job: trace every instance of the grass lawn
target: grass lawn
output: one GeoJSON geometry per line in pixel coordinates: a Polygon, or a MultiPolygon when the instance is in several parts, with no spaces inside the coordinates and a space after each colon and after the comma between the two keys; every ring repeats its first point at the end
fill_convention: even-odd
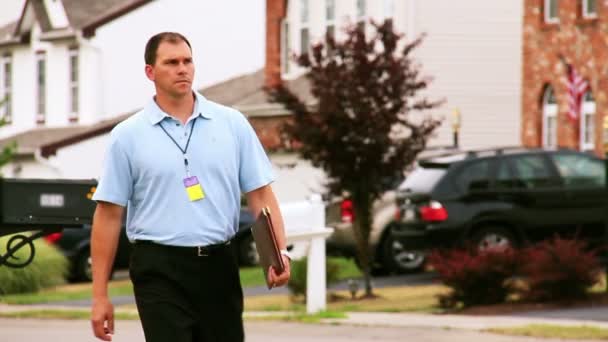
{"type": "MultiPolygon", "coordinates": [[[[55,288],[47,289],[41,291],[37,293],[25,294],[8,295],[0,297],[0,302],[8,304],[29,304],[52,303],[77,300],[85,300],[90,298],[91,294],[91,283],[83,283],[81,284],[72,284],[59,286],[55,288]]],[[[263,272],[260,267],[248,267],[240,269],[241,284],[245,287],[263,286],[265,283],[263,272]]],[[[352,260],[343,258],[329,258],[340,265],[339,279],[359,278],[362,275],[352,260]]],[[[133,294],[133,289],[129,280],[119,280],[110,282],[109,289],[110,296],[121,296],[133,294]]]]}
{"type": "Polygon", "coordinates": [[[608,329],[586,326],[568,326],[546,325],[527,325],[527,326],[508,328],[494,328],[486,330],[489,332],[507,335],[525,336],[547,338],[572,339],[591,340],[608,340],[608,329]]]}

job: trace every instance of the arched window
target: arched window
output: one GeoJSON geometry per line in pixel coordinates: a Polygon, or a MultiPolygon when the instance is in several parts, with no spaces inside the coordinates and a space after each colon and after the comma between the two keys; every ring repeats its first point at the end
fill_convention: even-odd
{"type": "Polygon", "coordinates": [[[542,110],[543,116],[543,128],[542,132],[543,138],[543,147],[557,147],[557,119],[558,107],[552,86],[547,86],[543,95],[543,106],[542,110]]]}
{"type": "Polygon", "coordinates": [[[581,113],[580,118],[580,146],[582,151],[589,151],[594,150],[595,146],[595,119],[596,105],[592,93],[589,89],[584,95],[582,103],[581,113]]]}

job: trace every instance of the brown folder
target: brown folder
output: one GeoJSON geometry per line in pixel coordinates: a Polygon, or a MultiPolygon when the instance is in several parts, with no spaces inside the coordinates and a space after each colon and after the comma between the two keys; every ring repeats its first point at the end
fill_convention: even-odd
{"type": "Polygon", "coordinates": [[[268,270],[270,266],[273,266],[278,273],[283,272],[285,268],[276,237],[269,208],[265,206],[262,210],[252,228],[252,233],[260,260],[260,264],[264,272],[265,279],[268,279],[268,270]]]}

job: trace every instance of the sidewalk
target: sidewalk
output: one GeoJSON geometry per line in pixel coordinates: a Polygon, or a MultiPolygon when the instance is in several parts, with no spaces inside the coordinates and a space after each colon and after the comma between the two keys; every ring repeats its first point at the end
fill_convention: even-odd
{"type": "MultiPolygon", "coordinates": [[[[482,316],[443,314],[395,313],[351,312],[347,313],[347,318],[331,319],[322,319],[321,324],[333,324],[382,327],[402,327],[477,330],[483,330],[491,328],[524,326],[532,324],[537,324],[567,326],[590,326],[608,329],[608,307],[604,308],[550,310],[519,314],[494,316],[482,316]],[[567,318],[572,316],[581,318],[567,318]]],[[[59,305],[14,305],[0,304],[0,313],[10,313],[37,310],[64,310],[88,312],[90,308],[59,305]]],[[[285,312],[244,312],[245,321],[249,318],[278,317],[288,316],[297,313],[285,312]]],[[[116,312],[137,313],[136,309],[117,308],[116,312]]]]}

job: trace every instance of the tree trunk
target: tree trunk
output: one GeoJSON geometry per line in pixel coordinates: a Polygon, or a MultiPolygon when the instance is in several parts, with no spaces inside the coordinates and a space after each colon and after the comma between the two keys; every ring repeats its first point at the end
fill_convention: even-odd
{"type": "Polygon", "coordinates": [[[353,203],[355,214],[355,218],[353,227],[357,243],[358,257],[361,268],[363,272],[365,285],[365,297],[374,297],[373,290],[371,283],[371,266],[372,258],[370,254],[369,239],[371,228],[371,201],[368,195],[364,191],[361,196],[353,195],[353,203]]]}

